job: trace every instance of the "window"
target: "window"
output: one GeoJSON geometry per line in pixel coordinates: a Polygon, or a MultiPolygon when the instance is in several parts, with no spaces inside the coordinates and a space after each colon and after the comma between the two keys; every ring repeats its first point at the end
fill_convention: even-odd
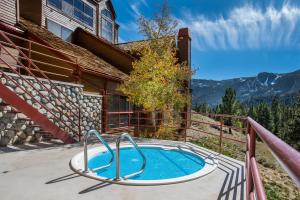
{"type": "Polygon", "coordinates": [[[110,129],[117,128],[128,127],[130,123],[129,120],[133,110],[132,104],[130,103],[126,97],[118,95],[111,95],[113,96],[109,96],[108,103],[109,101],[108,110],[108,128],[110,129]]]}
{"type": "Polygon", "coordinates": [[[61,0],[48,0],[48,3],[53,6],[59,9],[61,9],[61,0]]]}
{"type": "Polygon", "coordinates": [[[111,20],[113,20],[113,18],[111,12],[107,9],[103,9],[101,12],[102,16],[104,16],[111,20]]]}
{"type": "Polygon", "coordinates": [[[94,10],[92,7],[85,3],[81,0],[48,0],[48,4],[62,11],[68,15],[89,26],[92,27],[94,26],[94,18],[93,20],[94,14],[94,10]]]}
{"type": "Polygon", "coordinates": [[[101,22],[102,24],[101,29],[102,37],[111,42],[113,42],[113,24],[112,15],[110,11],[106,9],[103,9],[101,12],[101,22]]]}
{"type": "Polygon", "coordinates": [[[66,41],[70,41],[71,39],[72,32],[71,30],[64,27],[50,20],[47,20],[47,26],[48,30],[57,36],[61,38],[66,41]]]}
{"type": "Polygon", "coordinates": [[[106,39],[111,42],[112,42],[113,34],[113,27],[112,22],[109,21],[103,18],[102,19],[102,37],[106,39]]]}
{"type": "Polygon", "coordinates": [[[61,38],[66,41],[71,41],[71,39],[72,31],[62,26],[61,34],[61,38]]]}

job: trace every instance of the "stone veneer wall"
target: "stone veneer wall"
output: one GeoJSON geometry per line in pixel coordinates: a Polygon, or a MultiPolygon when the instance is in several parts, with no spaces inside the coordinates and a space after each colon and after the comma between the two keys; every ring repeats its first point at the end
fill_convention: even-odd
{"type": "MultiPolygon", "coordinates": [[[[78,131],[79,118],[76,116],[79,112],[78,107],[81,112],[81,132],[86,133],[91,128],[101,128],[101,107],[102,97],[98,95],[86,94],[83,93],[83,85],[69,83],[57,81],[52,81],[65,95],[56,91],[49,83],[46,79],[39,79],[45,86],[47,88],[52,92],[50,93],[32,77],[28,76],[22,76],[33,85],[34,89],[25,81],[21,79],[17,75],[8,73],[7,74],[20,84],[22,88],[26,89],[34,98],[27,94],[19,87],[11,81],[1,76],[1,83],[5,85],[19,96],[38,110],[66,132],[72,135],[78,131]],[[51,111],[49,112],[40,105],[41,104],[35,102],[34,99],[47,107],[51,111]],[[50,101],[40,95],[37,91],[46,97],[49,97],[50,101]],[[62,114],[61,114],[56,110],[60,110],[62,114]]],[[[34,122],[30,120],[24,115],[21,113],[17,113],[13,107],[9,106],[0,106],[0,146],[5,146],[8,144],[20,144],[26,142],[32,142],[41,140],[40,128],[35,126],[34,122]]],[[[3,101],[0,98],[0,103],[3,101]]]]}
{"type": "Polygon", "coordinates": [[[102,101],[102,96],[100,95],[95,94],[91,93],[83,93],[83,98],[80,105],[81,107],[82,131],[83,129],[82,134],[86,134],[88,130],[92,129],[101,130],[101,121],[102,101]],[[89,119],[93,119],[94,120],[89,120],[89,119]]]}

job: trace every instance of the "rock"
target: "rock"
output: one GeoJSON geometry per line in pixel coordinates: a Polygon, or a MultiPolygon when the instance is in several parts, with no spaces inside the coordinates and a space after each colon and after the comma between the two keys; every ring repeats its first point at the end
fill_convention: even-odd
{"type": "Polygon", "coordinates": [[[4,86],[7,82],[6,80],[3,76],[3,78],[1,78],[1,82],[4,86]]]}
{"type": "Polygon", "coordinates": [[[49,93],[48,93],[48,91],[40,91],[40,94],[42,94],[43,96],[41,96],[43,100],[44,97],[47,97],[49,93]],[[45,96],[43,97],[43,96],[45,96]]]}
{"type": "Polygon", "coordinates": [[[71,95],[71,91],[72,90],[68,89],[67,88],[66,93],[69,97],[71,95]]]}
{"type": "Polygon", "coordinates": [[[45,87],[50,90],[51,88],[50,84],[44,84],[45,87]]]}
{"type": "Polygon", "coordinates": [[[15,135],[15,131],[11,130],[6,130],[8,131],[4,132],[4,136],[8,137],[9,139],[13,138],[16,134],[15,135]]]}
{"type": "Polygon", "coordinates": [[[17,82],[21,85],[23,85],[23,80],[22,79],[18,79],[17,82]]]}
{"type": "Polygon", "coordinates": [[[36,101],[40,102],[41,100],[40,96],[36,96],[34,97],[36,101]]]}
{"type": "Polygon", "coordinates": [[[34,135],[34,127],[33,129],[31,128],[26,128],[28,129],[24,130],[25,134],[28,136],[34,135]]]}
{"type": "Polygon", "coordinates": [[[41,100],[42,105],[43,104],[47,104],[49,101],[45,98],[42,97],[41,100]]]}
{"type": "Polygon", "coordinates": [[[38,83],[34,83],[33,86],[36,90],[40,90],[41,88],[41,87],[38,83]]]}
{"type": "Polygon", "coordinates": [[[28,142],[33,142],[35,139],[35,137],[31,135],[29,137],[28,135],[25,141],[25,142],[30,143],[28,142]]]}
{"type": "Polygon", "coordinates": [[[32,106],[38,110],[42,107],[41,106],[39,103],[33,103],[33,105],[32,106]]]}
{"type": "Polygon", "coordinates": [[[18,144],[20,142],[20,138],[16,135],[17,136],[14,136],[12,140],[9,142],[12,144],[18,144]]]}
{"type": "Polygon", "coordinates": [[[46,114],[48,112],[43,108],[38,110],[40,111],[39,112],[42,114],[46,114]]]}
{"type": "Polygon", "coordinates": [[[39,131],[42,130],[38,127],[34,127],[33,131],[39,131]]]}
{"type": "Polygon", "coordinates": [[[7,136],[2,136],[0,142],[0,146],[4,146],[4,147],[8,145],[10,141],[10,138],[6,137],[7,136]]]}
{"type": "Polygon", "coordinates": [[[41,134],[37,133],[36,132],[34,136],[36,141],[40,142],[42,139],[42,138],[41,134]]]}
{"type": "Polygon", "coordinates": [[[26,135],[23,131],[19,131],[18,133],[17,131],[17,136],[22,139],[24,139],[22,140],[26,139],[26,135]]]}
{"type": "Polygon", "coordinates": [[[7,123],[6,128],[9,129],[13,127],[13,124],[9,123],[7,123]]]}
{"type": "Polygon", "coordinates": [[[24,124],[20,127],[20,131],[21,129],[22,131],[26,129],[28,127],[24,124]]]}
{"type": "Polygon", "coordinates": [[[26,93],[24,95],[25,99],[30,100],[32,99],[32,97],[26,93]]]}
{"type": "Polygon", "coordinates": [[[61,101],[59,99],[55,99],[55,105],[58,106],[62,106],[63,105],[61,101]]]}
{"type": "Polygon", "coordinates": [[[54,96],[57,97],[58,97],[58,92],[54,89],[51,90],[51,91],[54,96]]]}
{"type": "Polygon", "coordinates": [[[25,93],[24,90],[19,87],[18,86],[15,90],[16,93],[19,94],[24,94],[25,93]]]}
{"type": "Polygon", "coordinates": [[[32,101],[31,100],[27,100],[26,102],[31,105],[32,105],[32,101]]]}

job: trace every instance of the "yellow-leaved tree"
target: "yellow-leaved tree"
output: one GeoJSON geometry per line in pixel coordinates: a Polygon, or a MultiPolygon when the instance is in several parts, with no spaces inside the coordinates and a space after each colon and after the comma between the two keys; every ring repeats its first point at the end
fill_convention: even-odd
{"type": "Polygon", "coordinates": [[[140,32],[145,36],[145,40],[141,42],[136,42],[132,48],[132,52],[139,58],[133,62],[133,69],[129,76],[120,87],[119,90],[127,96],[131,102],[147,111],[152,111],[152,124],[160,127],[154,136],[158,138],[172,138],[177,128],[180,124],[178,112],[182,111],[190,101],[189,95],[185,93],[185,86],[191,75],[190,68],[184,63],[179,63],[179,62],[176,56],[177,51],[176,46],[177,21],[171,17],[168,4],[166,2],[161,5],[159,10],[152,19],[146,19],[145,17],[141,17],[138,21],[140,32]],[[158,125],[157,122],[155,113],[157,111],[162,113],[163,120],[158,125]]]}

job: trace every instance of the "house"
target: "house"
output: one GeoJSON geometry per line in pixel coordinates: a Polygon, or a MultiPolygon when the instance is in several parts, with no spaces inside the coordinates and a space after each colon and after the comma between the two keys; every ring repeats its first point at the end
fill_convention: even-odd
{"type": "MultiPolygon", "coordinates": [[[[2,77],[2,89],[6,92],[1,92],[2,112],[8,107],[10,111],[6,113],[8,119],[11,112],[20,115],[24,114],[30,125],[26,124],[26,128],[17,122],[9,127],[2,126],[2,131],[11,133],[7,140],[14,143],[23,141],[34,132],[40,132],[39,136],[55,137],[67,141],[78,140],[81,134],[92,128],[100,129],[104,132],[126,127],[130,124],[130,115],[133,111],[133,107],[122,94],[117,91],[118,86],[129,74],[132,69],[132,62],[137,58],[124,47],[131,46],[131,42],[124,44],[118,44],[118,31],[120,27],[116,22],[117,17],[112,2],[108,0],[17,0],[13,1],[3,0],[0,6],[0,73],[2,77]],[[8,96],[16,98],[20,97],[17,102],[8,102],[11,100],[8,96]],[[23,137],[19,137],[20,127],[24,128],[25,135],[20,133],[23,137]],[[27,87],[31,88],[30,91],[19,91],[27,87]],[[40,95],[44,98],[34,99],[35,95],[40,95]],[[13,88],[8,91],[6,87],[13,88]],[[42,113],[38,112],[42,108],[42,113]],[[33,84],[31,87],[30,80],[33,84]]],[[[188,29],[180,29],[177,40],[178,54],[179,61],[186,61],[190,67],[191,59],[191,39],[188,29]]],[[[186,82],[186,94],[190,95],[190,82],[186,82]]]]}

